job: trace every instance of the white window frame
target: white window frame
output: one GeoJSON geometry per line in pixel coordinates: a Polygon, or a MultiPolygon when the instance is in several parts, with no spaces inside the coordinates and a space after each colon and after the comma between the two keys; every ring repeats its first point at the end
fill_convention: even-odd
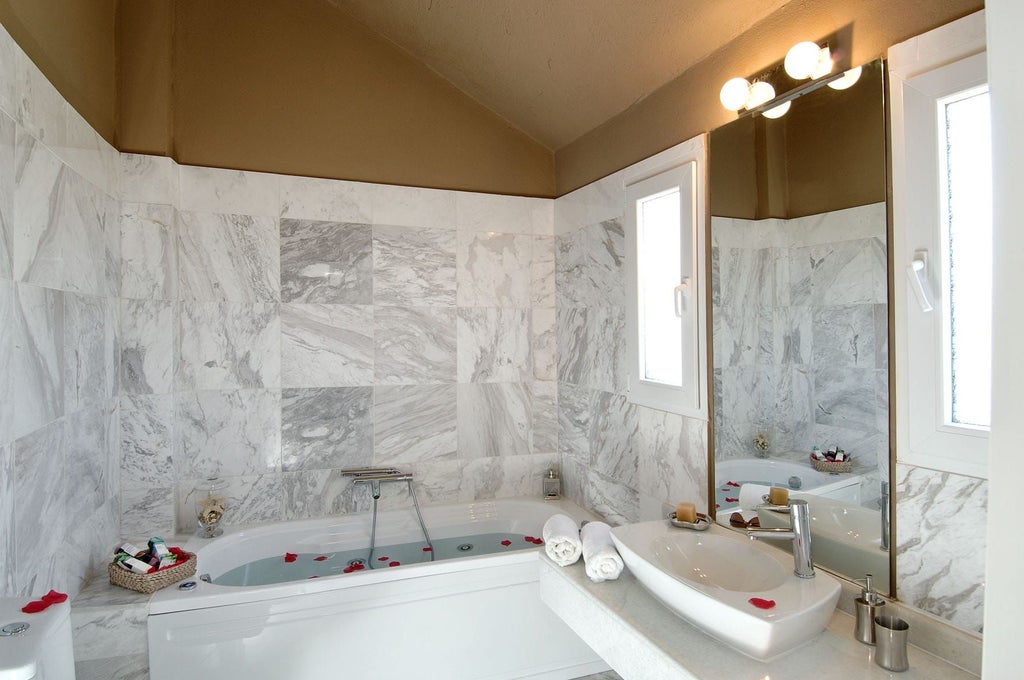
{"type": "Polygon", "coordinates": [[[983,10],[889,49],[892,148],[894,301],[894,328],[896,371],[897,461],[901,463],[987,479],[988,430],[947,423],[947,377],[943,309],[948,309],[944,274],[939,270],[946,247],[940,235],[944,232],[939,178],[943,162],[938,144],[938,103],[951,95],[987,83],[984,14],[983,10]],[[934,297],[932,312],[923,312],[913,289],[908,267],[920,250],[929,255],[925,276],[934,297]]]}
{"type": "Polygon", "coordinates": [[[627,168],[623,172],[625,203],[627,315],[628,399],[632,403],[707,421],[707,360],[706,339],[707,319],[705,273],[706,187],[706,135],[700,135],[627,168]],[[691,217],[688,225],[681,221],[681,277],[687,285],[682,302],[683,386],[676,387],[642,379],[639,334],[639,312],[637,266],[637,201],[676,186],[680,187],[680,210],[691,217]]]}

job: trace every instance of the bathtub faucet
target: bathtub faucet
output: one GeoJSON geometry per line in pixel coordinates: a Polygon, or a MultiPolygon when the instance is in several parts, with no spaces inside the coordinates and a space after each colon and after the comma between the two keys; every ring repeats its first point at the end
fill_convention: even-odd
{"type": "Polygon", "coordinates": [[[343,475],[354,477],[353,484],[370,484],[372,500],[379,500],[381,493],[380,482],[406,482],[411,485],[413,475],[409,473],[403,473],[394,468],[360,468],[356,469],[341,470],[343,475]]]}
{"type": "Polygon", "coordinates": [[[758,509],[784,511],[788,510],[791,518],[791,528],[769,528],[747,529],[747,535],[751,540],[764,539],[791,539],[794,558],[794,573],[801,578],[815,578],[811,551],[811,531],[809,511],[809,507],[806,500],[798,499],[790,499],[788,506],[762,505],[757,506],[758,509]]]}

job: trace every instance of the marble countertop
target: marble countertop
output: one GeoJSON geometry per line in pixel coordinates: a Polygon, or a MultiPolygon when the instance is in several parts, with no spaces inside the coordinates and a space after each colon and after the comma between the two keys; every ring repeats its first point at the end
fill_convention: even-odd
{"type": "Polygon", "coordinates": [[[542,600],[626,680],[692,679],[697,680],[805,680],[848,680],[894,678],[905,680],[972,680],[978,677],[912,645],[908,651],[910,669],[903,673],[890,673],[873,662],[874,648],[857,642],[853,637],[854,617],[836,610],[827,629],[807,644],[771,662],[759,662],[740,654],[679,618],[655,600],[626,569],[617,581],[594,584],[586,576],[582,562],[561,569],[542,553],[540,559],[540,583],[542,600]]]}

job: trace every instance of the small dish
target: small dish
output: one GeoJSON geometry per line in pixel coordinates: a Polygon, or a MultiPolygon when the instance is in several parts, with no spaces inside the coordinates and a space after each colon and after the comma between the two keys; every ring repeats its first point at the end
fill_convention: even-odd
{"type": "Polygon", "coordinates": [[[699,531],[705,531],[711,527],[712,522],[706,514],[701,513],[697,513],[697,521],[693,523],[685,522],[677,520],[675,511],[668,514],[668,519],[673,527],[682,528],[699,531]]]}

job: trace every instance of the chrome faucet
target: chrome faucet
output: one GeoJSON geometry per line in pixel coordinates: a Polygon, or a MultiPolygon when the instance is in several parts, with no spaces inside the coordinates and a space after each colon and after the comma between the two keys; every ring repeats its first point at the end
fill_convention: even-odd
{"type": "Polygon", "coordinates": [[[759,505],[755,508],[780,511],[788,510],[791,518],[791,525],[789,529],[783,528],[767,528],[747,529],[747,535],[751,540],[764,539],[791,539],[794,559],[794,573],[801,578],[815,578],[811,550],[811,532],[809,508],[806,500],[798,499],[790,499],[788,506],[774,505],[759,505]]]}

